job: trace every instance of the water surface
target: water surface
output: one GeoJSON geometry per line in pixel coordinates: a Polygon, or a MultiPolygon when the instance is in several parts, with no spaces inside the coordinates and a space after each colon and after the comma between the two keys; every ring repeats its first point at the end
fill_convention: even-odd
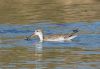
{"type": "Polygon", "coordinates": [[[16,24],[18,25],[10,24],[0,24],[0,69],[100,69],[100,32],[100,22],[86,23],[81,23],[83,22],[77,23],[68,23],[56,24],[48,23],[44,22],[46,23],[29,24],[24,25],[16,24]],[[37,38],[32,38],[32,39],[28,41],[24,40],[26,36],[32,35],[31,34],[35,31],[33,30],[37,29],[40,28],[44,30],[44,35],[59,33],[63,33],[61,34],[67,33],[71,33],[73,29],[78,28],[80,30],[77,37],[71,41],[65,42],[47,42],[39,43],[39,39],[37,38]]]}

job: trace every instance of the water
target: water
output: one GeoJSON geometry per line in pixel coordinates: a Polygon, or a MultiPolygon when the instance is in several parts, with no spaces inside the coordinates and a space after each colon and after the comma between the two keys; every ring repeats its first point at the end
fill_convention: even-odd
{"type": "Polygon", "coordinates": [[[83,22],[77,23],[69,23],[55,24],[49,23],[43,22],[45,23],[29,24],[22,25],[18,24],[17,25],[13,24],[0,24],[0,69],[100,69],[100,22],[86,23],[81,23],[83,22]],[[47,42],[39,43],[39,40],[36,38],[34,38],[28,41],[24,40],[26,36],[32,35],[31,34],[35,31],[33,30],[37,29],[40,28],[44,30],[44,35],[52,34],[57,33],[71,33],[73,29],[78,28],[80,30],[77,37],[71,41],[65,42],[47,42]]]}

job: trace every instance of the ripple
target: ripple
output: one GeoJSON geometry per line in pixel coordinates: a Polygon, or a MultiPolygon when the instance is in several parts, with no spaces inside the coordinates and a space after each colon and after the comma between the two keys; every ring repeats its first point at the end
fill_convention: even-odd
{"type": "Polygon", "coordinates": [[[43,23],[32,24],[24,25],[14,25],[10,24],[6,25],[4,24],[0,25],[0,67],[1,69],[5,67],[6,68],[16,68],[16,67],[20,69],[20,68],[24,69],[27,68],[27,69],[32,67],[33,68],[48,68],[48,67],[52,69],[52,65],[53,66],[58,69],[61,68],[73,68],[76,64],[77,66],[77,68],[86,68],[84,69],[92,68],[90,69],[95,68],[93,69],[99,68],[98,65],[100,63],[95,63],[95,62],[99,61],[99,57],[100,53],[99,51],[100,45],[100,34],[99,36],[100,31],[98,30],[100,22],[95,22],[90,24],[86,24],[81,22],[79,23],[71,23],[69,24],[65,23],[61,24],[43,23]],[[77,28],[81,29],[80,30],[78,34],[78,37],[77,37],[71,41],[63,42],[47,42],[39,43],[39,39],[37,38],[32,38],[32,39],[28,41],[24,40],[26,36],[27,36],[31,35],[34,31],[34,30],[38,28],[40,28],[44,30],[44,35],[47,35],[56,33],[60,33],[65,34],[63,33],[68,33],[72,32],[73,29],[77,28]],[[93,61],[94,63],[92,63],[93,61]]]}

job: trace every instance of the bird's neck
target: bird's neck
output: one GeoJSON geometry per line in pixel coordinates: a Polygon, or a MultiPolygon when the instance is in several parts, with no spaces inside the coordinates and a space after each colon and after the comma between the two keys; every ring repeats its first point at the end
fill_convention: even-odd
{"type": "Polygon", "coordinates": [[[43,43],[43,33],[42,32],[38,35],[41,43],[42,41],[43,43]]]}

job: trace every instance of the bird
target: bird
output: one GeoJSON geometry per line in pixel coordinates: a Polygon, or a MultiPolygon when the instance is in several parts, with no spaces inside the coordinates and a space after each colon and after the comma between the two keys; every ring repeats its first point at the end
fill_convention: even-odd
{"type": "Polygon", "coordinates": [[[33,34],[25,38],[27,39],[24,40],[31,40],[29,39],[35,36],[39,36],[38,37],[40,41],[40,42],[49,41],[58,41],[56,42],[61,41],[69,41],[75,38],[76,36],[77,38],[77,32],[79,32],[79,29],[78,28],[71,31],[73,32],[68,34],[67,33],[65,34],[52,34],[44,36],[43,34],[43,30],[41,29],[37,29],[33,32],[35,33],[31,33],[33,34]]]}

